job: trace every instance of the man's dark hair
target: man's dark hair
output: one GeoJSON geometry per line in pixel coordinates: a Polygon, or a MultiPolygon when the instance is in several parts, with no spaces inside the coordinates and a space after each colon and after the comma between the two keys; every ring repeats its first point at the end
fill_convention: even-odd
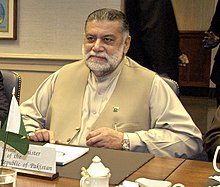
{"type": "Polygon", "coordinates": [[[100,9],[96,10],[90,14],[88,16],[85,23],[85,28],[88,22],[95,20],[99,21],[103,20],[114,21],[118,21],[122,23],[122,32],[129,32],[129,25],[126,17],[124,13],[118,10],[113,9],[103,8],[104,9],[100,9]]]}

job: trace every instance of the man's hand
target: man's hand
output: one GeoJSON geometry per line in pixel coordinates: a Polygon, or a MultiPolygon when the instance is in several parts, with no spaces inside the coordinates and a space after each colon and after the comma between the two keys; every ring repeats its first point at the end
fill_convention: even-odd
{"type": "Polygon", "coordinates": [[[179,61],[179,66],[183,66],[184,67],[189,64],[189,60],[186,54],[182,54],[178,57],[179,61]]]}
{"type": "Polygon", "coordinates": [[[99,147],[114,149],[121,149],[122,147],[121,142],[122,144],[123,137],[123,133],[121,132],[119,132],[110,128],[99,128],[89,133],[87,137],[86,136],[87,144],[88,146],[99,147]]]}
{"type": "Polygon", "coordinates": [[[55,136],[54,132],[46,129],[41,129],[39,130],[34,131],[36,132],[29,133],[29,140],[36,141],[43,141],[51,143],[57,143],[61,142],[59,140],[55,140],[55,136]]]}
{"type": "Polygon", "coordinates": [[[205,32],[205,36],[206,35],[203,40],[204,46],[204,48],[211,49],[217,46],[220,42],[220,38],[217,36],[211,31],[209,32],[205,32]]]}

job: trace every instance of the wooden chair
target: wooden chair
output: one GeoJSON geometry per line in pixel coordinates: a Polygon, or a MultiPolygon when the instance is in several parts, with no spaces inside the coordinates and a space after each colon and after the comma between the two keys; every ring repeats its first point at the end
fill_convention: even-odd
{"type": "Polygon", "coordinates": [[[6,96],[9,102],[11,102],[12,94],[13,87],[15,87],[15,96],[19,104],[20,99],[21,83],[22,81],[20,75],[13,71],[7,70],[0,70],[3,76],[3,80],[5,92],[6,92],[6,96]]]}
{"type": "Polygon", "coordinates": [[[179,93],[180,95],[179,90],[179,86],[177,82],[169,78],[161,76],[162,79],[168,84],[178,97],[179,97],[179,93]]]}

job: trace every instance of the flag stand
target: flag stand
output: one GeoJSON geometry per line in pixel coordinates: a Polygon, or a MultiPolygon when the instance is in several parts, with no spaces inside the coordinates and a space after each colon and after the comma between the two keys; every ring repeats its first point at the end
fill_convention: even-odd
{"type": "MultiPolygon", "coordinates": [[[[3,166],[5,154],[7,141],[8,139],[8,133],[6,130],[6,134],[4,144],[2,156],[1,162],[1,166],[3,166]]],[[[13,87],[12,94],[12,96],[15,96],[15,87],[13,87]]],[[[11,106],[10,105],[10,107],[11,107],[11,106]]]]}
{"type": "Polygon", "coordinates": [[[7,143],[8,144],[19,152],[24,155],[25,154],[28,152],[29,145],[29,141],[28,138],[20,112],[19,106],[17,101],[15,97],[15,86],[12,91],[12,96],[9,109],[8,116],[3,125],[0,129],[0,140],[5,143],[4,144],[2,152],[1,165],[2,167],[4,164],[6,148],[7,143]]]}
{"type": "MultiPolygon", "coordinates": [[[[12,97],[9,110],[8,117],[5,121],[3,125],[0,129],[0,140],[5,144],[3,145],[2,146],[2,157],[1,159],[0,174],[2,171],[1,167],[4,165],[5,160],[9,159],[8,158],[4,159],[6,154],[7,156],[6,149],[7,144],[13,148],[20,153],[24,155],[28,153],[29,146],[29,142],[28,137],[20,112],[18,103],[15,97],[15,86],[12,91],[12,97]]],[[[57,172],[54,174],[44,172],[27,170],[25,169],[18,169],[15,167],[14,169],[16,170],[18,175],[28,176],[38,178],[50,180],[52,180],[58,177],[59,173],[57,172]]]]}

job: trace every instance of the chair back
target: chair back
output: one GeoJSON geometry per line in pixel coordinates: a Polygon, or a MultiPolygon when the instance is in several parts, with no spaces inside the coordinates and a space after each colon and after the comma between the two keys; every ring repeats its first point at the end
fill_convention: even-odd
{"type": "Polygon", "coordinates": [[[177,82],[169,78],[165,77],[161,77],[163,76],[160,77],[168,84],[178,97],[179,97],[179,86],[177,82]]]}
{"type": "Polygon", "coordinates": [[[12,94],[13,87],[15,87],[15,96],[19,104],[20,99],[21,83],[21,79],[20,74],[19,76],[16,72],[8,70],[0,70],[2,74],[3,78],[4,89],[6,93],[6,96],[10,104],[12,96],[12,94]]]}

